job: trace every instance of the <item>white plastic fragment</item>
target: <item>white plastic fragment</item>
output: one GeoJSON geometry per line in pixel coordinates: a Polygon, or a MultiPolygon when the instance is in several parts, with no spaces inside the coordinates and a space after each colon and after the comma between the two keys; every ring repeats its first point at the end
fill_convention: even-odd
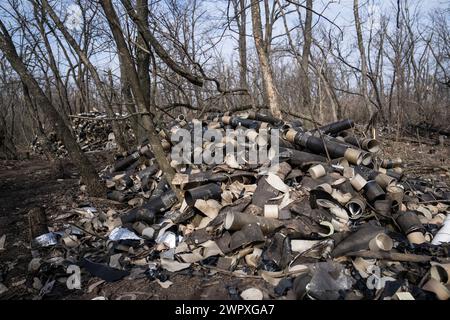
{"type": "Polygon", "coordinates": [[[35,238],[34,241],[41,247],[47,247],[55,245],[58,243],[55,233],[51,232],[49,233],[43,234],[35,238]]]}
{"type": "Polygon", "coordinates": [[[245,290],[241,293],[242,300],[263,300],[263,295],[262,291],[256,288],[250,288],[245,290]]]}
{"type": "Polygon", "coordinates": [[[289,187],[284,183],[280,177],[272,173],[268,173],[268,175],[266,178],[266,180],[271,186],[277,190],[282,192],[285,193],[289,192],[289,187]]]}
{"type": "Polygon", "coordinates": [[[126,228],[119,227],[112,230],[109,236],[109,240],[113,241],[126,240],[143,240],[133,232],[129,230],[126,228]]]}

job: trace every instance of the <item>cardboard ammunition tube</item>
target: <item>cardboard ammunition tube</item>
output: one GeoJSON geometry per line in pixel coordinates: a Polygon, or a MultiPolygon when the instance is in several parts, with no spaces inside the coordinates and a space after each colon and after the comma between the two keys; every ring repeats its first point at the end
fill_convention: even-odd
{"type": "Polygon", "coordinates": [[[311,163],[324,162],[327,160],[322,156],[289,148],[279,147],[279,159],[286,159],[291,165],[302,168],[306,167],[311,165],[311,163]]]}
{"type": "Polygon", "coordinates": [[[345,159],[347,159],[350,163],[358,165],[360,165],[363,159],[363,152],[360,150],[355,149],[351,148],[347,148],[344,154],[345,159]]]}
{"type": "Polygon", "coordinates": [[[386,159],[381,162],[381,167],[387,169],[392,169],[392,168],[400,166],[402,164],[402,160],[401,158],[397,158],[395,159],[391,159],[393,160],[386,159]]]}
{"type": "Polygon", "coordinates": [[[207,125],[208,129],[217,129],[221,128],[221,123],[219,122],[211,122],[207,125]]]}
{"type": "Polygon", "coordinates": [[[131,223],[137,221],[143,221],[147,222],[152,223],[157,213],[161,212],[166,210],[175,204],[178,200],[176,196],[175,192],[170,189],[161,195],[157,197],[151,197],[149,201],[142,206],[137,208],[133,209],[125,215],[121,216],[121,220],[123,224],[127,223],[131,223]]]}
{"type": "Polygon", "coordinates": [[[224,124],[229,125],[231,121],[231,117],[229,116],[223,116],[222,115],[221,120],[224,124]]]}
{"type": "Polygon", "coordinates": [[[381,187],[380,187],[376,181],[370,179],[364,187],[364,192],[365,196],[369,202],[373,202],[380,199],[384,198],[385,194],[385,193],[381,187]]]}
{"type": "Polygon", "coordinates": [[[402,173],[395,172],[391,170],[386,170],[386,174],[390,176],[395,178],[396,180],[400,180],[403,175],[402,173]]]}
{"type": "Polygon", "coordinates": [[[426,242],[426,240],[424,236],[425,230],[417,215],[411,211],[405,211],[407,212],[402,212],[397,215],[395,219],[397,223],[410,242],[410,243],[414,244],[418,244],[426,242]]]}
{"type": "Polygon", "coordinates": [[[285,137],[289,142],[293,143],[295,142],[295,138],[298,132],[296,130],[292,129],[288,129],[286,133],[285,132],[285,137]]]}
{"type": "Polygon", "coordinates": [[[345,206],[350,214],[350,219],[357,219],[361,217],[365,210],[366,206],[366,204],[363,198],[358,196],[359,197],[352,198],[345,206]]]}
{"type": "Polygon", "coordinates": [[[326,171],[324,167],[321,165],[317,165],[312,167],[308,170],[308,172],[311,176],[314,179],[318,179],[326,175],[326,171]]]}
{"type": "Polygon", "coordinates": [[[361,175],[357,174],[350,180],[350,181],[352,185],[355,189],[357,191],[358,191],[362,190],[367,183],[367,182],[361,175]]]}
{"type": "Polygon", "coordinates": [[[222,191],[220,186],[218,184],[214,183],[208,183],[210,184],[203,185],[186,191],[184,195],[185,195],[185,198],[186,202],[189,206],[193,206],[198,199],[208,200],[209,199],[219,199],[222,191]]]}
{"type": "Polygon", "coordinates": [[[403,169],[400,167],[395,167],[392,169],[393,173],[400,174],[400,175],[403,174],[403,169]]]}
{"type": "Polygon", "coordinates": [[[278,205],[276,205],[266,204],[264,207],[264,217],[274,219],[278,219],[279,217],[279,210],[278,205]]]}
{"type": "Polygon", "coordinates": [[[378,200],[374,202],[374,207],[377,212],[382,215],[386,217],[388,217],[391,215],[392,209],[392,205],[393,203],[391,199],[386,199],[384,200],[378,200]]]}
{"type": "Polygon", "coordinates": [[[185,116],[183,114],[179,114],[177,117],[177,121],[179,121],[180,122],[185,120],[185,116]]]}
{"type": "Polygon", "coordinates": [[[362,152],[362,154],[361,163],[366,166],[368,166],[372,161],[372,154],[368,152],[362,152]]]}
{"type": "Polygon", "coordinates": [[[391,184],[397,181],[396,180],[396,179],[385,174],[381,173],[380,173],[375,176],[375,181],[384,189],[385,189],[391,184]]]}
{"type": "Polygon", "coordinates": [[[362,142],[362,148],[372,153],[375,153],[379,151],[380,149],[379,143],[377,140],[373,139],[364,139],[362,142]]]}
{"type": "Polygon", "coordinates": [[[259,225],[263,233],[266,234],[270,233],[274,231],[278,228],[282,226],[281,222],[275,219],[271,219],[257,216],[240,212],[228,212],[225,219],[224,228],[227,230],[235,231],[240,230],[245,226],[249,224],[253,224],[255,223],[259,225]]]}
{"type": "Polygon", "coordinates": [[[111,173],[123,170],[130,166],[140,158],[140,153],[136,151],[130,155],[122,159],[117,161],[113,166],[110,171],[111,173]]]}
{"type": "Polygon", "coordinates": [[[259,121],[247,119],[236,117],[232,117],[230,121],[230,123],[233,127],[237,127],[240,126],[253,129],[257,129],[260,128],[261,124],[261,122],[259,121]]]}
{"type": "Polygon", "coordinates": [[[262,114],[254,112],[255,111],[249,111],[248,114],[248,118],[254,120],[265,122],[269,123],[276,126],[280,126],[284,122],[280,119],[278,119],[272,116],[262,114]]]}
{"type": "Polygon", "coordinates": [[[374,238],[369,242],[369,249],[372,251],[390,251],[393,247],[393,242],[391,238],[387,235],[383,233],[380,233],[374,238]]]}
{"type": "Polygon", "coordinates": [[[354,123],[353,120],[349,119],[345,119],[343,120],[339,120],[339,121],[328,124],[318,128],[325,134],[332,134],[330,135],[336,134],[340,132],[354,127],[354,123]]]}
{"type": "Polygon", "coordinates": [[[394,185],[391,185],[386,188],[388,197],[389,198],[398,203],[399,204],[401,204],[403,200],[404,194],[404,189],[398,186],[394,185]]]}
{"type": "Polygon", "coordinates": [[[155,230],[147,225],[141,222],[137,222],[133,224],[133,228],[137,233],[145,238],[149,239],[153,239],[155,235],[155,230]]]}
{"type": "Polygon", "coordinates": [[[428,291],[435,293],[437,298],[440,300],[448,300],[450,297],[450,292],[446,287],[445,285],[436,280],[432,278],[430,280],[423,285],[422,289],[428,291]]]}
{"type": "Polygon", "coordinates": [[[359,148],[361,148],[368,151],[372,153],[379,152],[380,148],[378,141],[374,139],[359,139],[353,136],[345,136],[344,141],[359,148]]]}
{"type": "Polygon", "coordinates": [[[331,185],[327,183],[324,183],[319,185],[315,188],[318,189],[320,189],[330,194],[333,192],[333,189],[331,185]]]}
{"type": "Polygon", "coordinates": [[[432,266],[430,270],[431,277],[440,282],[444,284],[450,284],[450,264],[436,264],[432,266]]]}

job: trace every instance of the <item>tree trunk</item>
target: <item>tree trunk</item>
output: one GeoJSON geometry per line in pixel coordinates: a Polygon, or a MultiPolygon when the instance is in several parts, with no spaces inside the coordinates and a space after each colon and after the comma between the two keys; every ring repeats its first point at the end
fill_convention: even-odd
{"type": "Polygon", "coordinates": [[[370,110],[370,103],[367,90],[367,62],[365,52],[364,44],[362,34],[361,24],[359,14],[359,0],[354,0],[353,7],[354,17],[355,21],[355,25],[357,36],[357,42],[360,56],[361,64],[361,93],[363,96],[366,110],[368,110],[370,115],[370,119],[373,119],[370,110]]]}
{"type": "Polygon", "coordinates": [[[311,101],[310,82],[308,73],[309,65],[309,58],[311,49],[312,39],[312,14],[313,0],[307,0],[306,3],[307,10],[306,11],[306,15],[304,33],[304,43],[302,57],[302,68],[303,76],[302,78],[303,82],[301,87],[303,92],[302,91],[303,99],[303,103],[306,110],[310,110],[309,109],[311,105],[311,101]]]}
{"type": "MultiPolygon", "coordinates": [[[[237,5],[234,1],[235,9],[235,13],[238,25],[239,38],[238,42],[239,58],[239,78],[240,88],[244,89],[248,89],[247,72],[248,74],[247,53],[247,41],[246,34],[247,30],[246,25],[247,20],[246,13],[246,0],[239,0],[237,5]]],[[[241,106],[248,105],[249,99],[248,95],[241,95],[241,106]]]]}
{"type": "MultiPolygon", "coordinates": [[[[251,9],[252,21],[253,35],[257,52],[262,75],[263,80],[264,94],[269,105],[269,110],[273,116],[281,119],[282,117],[280,101],[279,95],[275,86],[269,58],[268,52],[265,48],[262,30],[261,18],[261,14],[258,0],[251,0],[251,9]]],[[[270,40],[267,38],[266,42],[270,40]]]]}
{"type": "MultiPolygon", "coordinates": [[[[112,4],[111,0],[103,0],[101,4],[106,16],[120,55],[125,66],[126,76],[130,83],[134,98],[139,110],[142,112],[146,112],[148,108],[146,105],[145,99],[142,88],[140,86],[139,78],[137,73],[130,53],[126,45],[126,44],[117,14],[112,4]]],[[[171,187],[176,193],[178,199],[182,200],[182,196],[179,190],[171,184],[175,173],[174,169],[170,165],[165,155],[159,136],[156,131],[153,122],[149,115],[145,115],[142,117],[144,126],[148,133],[148,138],[154,154],[159,166],[164,173],[167,181],[171,187]]]]}

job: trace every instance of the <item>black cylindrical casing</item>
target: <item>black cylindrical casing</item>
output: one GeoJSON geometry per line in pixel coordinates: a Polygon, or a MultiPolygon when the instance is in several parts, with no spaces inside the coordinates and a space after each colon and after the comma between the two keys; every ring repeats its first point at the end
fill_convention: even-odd
{"type": "Polygon", "coordinates": [[[385,193],[381,187],[376,181],[372,180],[367,182],[367,183],[364,187],[364,194],[366,198],[369,202],[373,202],[377,200],[384,199],[385,195],[385,193]]]}
{"type": "Polygon", "coordinates": [[[340,132],[354,127],[354,124],[353,120],[349,119],[346,119],[325,125],[319,128],[324,134],[329,134],[331,135],[336,134],[340,132]]]}
{"type": "Polygon", "coordinates": [[[374,207],[376,211],[380,214],[384,216],[390,216],[392,212],[392,209],[393,203],[391,199],[386,199],[382,200],[378,200],[374,202],[374,207]]]}
{"type": "Polygon", "coordinates": [[[230,121],[230,124],[234,127],[236,127],[240,125],[247,128],[252,129],[259,129],[261,125],[261,122],[256,120],[247,119],[236,117],[232,117],[230,121]]]}
{"type": "Polygon", "coordinates": [[[144,221],[148,223],[153,223],[155,217],[158,212],[162,212],[168,209],[174,205],[178,200],[174,191],[170,189],[164,193],[159,197],[155,197],[140,207],[132,210],[125,215],[121,217],[122,223],[129,223],[137,221],[144,221]]]}
{"type": "Polygon", "coordinates": [[[361,141],[360,141],[354,136],[348,136],[343,140],[348,143],[358,147],[362,149],[362,145],[361,141]]]}
{"type": "Polygon", "coordinates": [[[364,166],[360,165],[359,166],[355,166],[355,172],[362,176],[364,179],[369,180],[374,180],[378,174],[379,173],[364,166]]]}
{"type": "Polygon", "coordinates": [[[223,113],[212,113],[206,116],[206,120],[214,120],[216,118],[223,116],[223,113]]]}
{"type": "Polygon", "coordinates": [[[140,158],[140,153],[137,151],[122,159],[117,161],[113,166],[110,171],[111,173],[124,170],[130,166],[140,158]]]}
{"type": "Polygon", "coordinates": [[[283,120],[276,118],[272,116],[253,112],[249,112],[248,114],[248,118],[252,120],[258,120],[256,121],[266,122],[278,127],[282,126],[284,124],[283,120]]]}
{"type": "Polygon", "coordinates": [[[188,190],[184,193],[186,202],[189,206],[193,206],[198,199],[208,200],[209,199],[219,199],[222,191],[220,186],[215,183],[212,183],[204,185],[188,190]]]}
{"type": "Polygon", "coordinates": [[[132,197],[121,191],[115,190],[107,192],[107,199],[108,199],[120,202],[124,202],[130,199],[132,197]]]}
{"type": "Polygon", "coordinates": [[[162,178],[157,184],[149,200],[151,201],[152,200],[155,198],[157,198],[161,197],[168,188],[167,182],[165,178],[162,178]]]}
{"type": "Polygon", "coordinates": [[[303,167],[312,164],[310,163],[322,162],[326,162],[327,158],[315,154],[304,152],[297,150],[288,148],[280,147],[279,150],[279,155],[280,159],[284,159],[288,162],[293,166],[303,167]]]}
{"type": "Polygon", "coordinates": [[[402,178],[403,174],[395,172],[392,170],[387,170],[386,173],[388,175],[396,179],[396,180],[400,180],[402,178]]]}
{"type": "Polygon", "coordinates": [[[407,235],[413,232],[420,231],[420,232],[425,233],[426,231],[424,227],[420,221],[416,213],[412,211],[407,211],[405,212],[400,212],[395,218],[397,223],[406,236],[407,235]]]}
{"type": "Polygon", "coordinates": [[[294,142],[305,147],[313,152],[318,154],[322,154],[326,155],[326,148],[328,152],[331,158],[338,158],[343,157],[348,147],[344,145],[333,142],[325,141],[325,144],[321,138],[313,136],[309,136],[303,140],[303,133],[299,133],[294,137],[294,142]]]}

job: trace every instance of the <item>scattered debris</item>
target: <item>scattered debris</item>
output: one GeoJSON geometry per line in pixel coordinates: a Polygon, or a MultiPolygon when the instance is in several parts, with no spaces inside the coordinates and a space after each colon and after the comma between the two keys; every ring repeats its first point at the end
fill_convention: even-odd
{"type": "MultiPolygon", "coordinates": [[[[89,293],[105,282],[113,282],[128,277],[146,277],[157,282],[163,289],[172,286],[170,278],[176,272],[188,274],[201,270],[210,273],[223,272],[239,277],[264,279],[269,291],[252,287],[244,290],[230,285],[228,292],[233,298],[259,300],[269,297],[283,297],[289,293],[298,299],[395,299],[402,300],[432,298],[444,300],[449,298],[450,188],[446,183],[405,176],[402,168],[408,165],[397,159],[381,159],[379,142],[357,133],[352,120],[343,120],[308,132],[296,124],[251,113],[208,115],[205,119],[188,121],[182,117],[158,131],[168,156],[172,148],[170,136],[183,127],[193,134],[194,127],[228,129],[230,134],[220,140],[202,140],[202,148],[193,151],[187,162],[171,161],[176,174],[171,184],[183,191],[184,201],[180,202],[157,164],[149,144],[145,142],[130,152],[120,155],[100,173],[109,191],[108,198],[122,205],[106,210],[92,207],[89,203],[71,209],[71,214],[51,225],[42,216],[42,208],[29,213],[34,256],[29,266],[30,273],[42,275],[32,286],[41,290],[46,286],[45,269],[56,268],[64,273],[68,265],[77,265],[99,280],[89,286],[89,293]],[[261,145],[271,148],[273,141],[267,138],[266,130],[282,129],[277,142],[281,146],[278,161],[271,157],[255,164],[249,160],[249,150],[261,145]],[[218,154],[226,155],[222,163],[192,161],[196,153],[207,159],[218,154]],[[242,148],[236,153],[226,153],[227,144],[242,148]]],[[[89,145],[97,144],[85,136],[89,145]]]]}

